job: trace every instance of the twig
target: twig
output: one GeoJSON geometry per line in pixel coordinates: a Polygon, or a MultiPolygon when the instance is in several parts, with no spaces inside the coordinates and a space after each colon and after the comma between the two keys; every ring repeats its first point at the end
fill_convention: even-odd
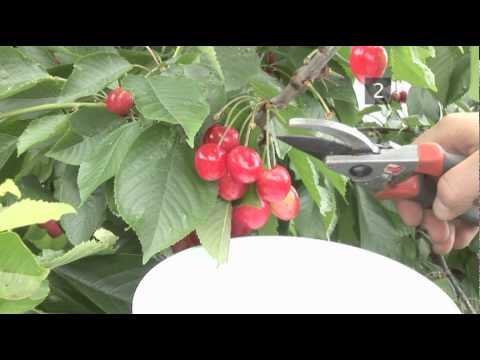
{"type": "Polygon", "coordinates": [[[150,54],[157,65],[158,66],[160,67],[161,65],[161,61],[157,55],[151,48],[150,46],[145,46],[145,47],[150,54]]]}
{"type": "MultiPolygon", "coordinates": [[[[338,46],[328,46],[326,47],[319,47],[318,50],[308,63],[300,67],[293,75],[290,79],[289,84],[283,89],[281,93],[270,100],[270,103],[275,107],[280,109],[285,107],[297,96],[306,90],[308,82],[312,82],[319,78],[323,73],[328,63],[337,52],[340,47],[338,46]]],[[[255,119],[256,124],[263,129],[266,124],[266,113],[264,107],[257,115],[255,119]]]]}
{"type": "Polygon", "coordinates": [[[306,81],[313,82],[321,76],[323,70],[339,48],[338,46],[330,46],[328,47],[322,47],[318,49],[318,51],[307,64],[299,68],[296,73],[292,76],[288,85],[278,96],[274,97],[271,101],[277,108],[281,108],[285,107],[297,96],[307,88],[306,81]]]}
{"type": "Polygon", "coordinates": [[[442,256],[438,256],[441,266],[446,276],[454,288],[456,292],[459,297],[464,303],[470,312],[472,314],[476,314],[476,311],[468,299],[468,298],[458,283],[455,277],[452,273],[444,257],[442,256]]]}

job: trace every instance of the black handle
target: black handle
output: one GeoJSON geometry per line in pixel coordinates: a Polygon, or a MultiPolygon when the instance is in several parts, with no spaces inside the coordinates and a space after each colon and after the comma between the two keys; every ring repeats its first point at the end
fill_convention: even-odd
{"type": "MultiPolygon", "coordinates": [[[[419,202],[424,209],[431,209],[436,196],[437,182],[438,180],[435,178],[430,176],[418,175],[420,183],[420,191],[415,200],[419,202]]],[[[457,218],[461,220],[468,224],[478,226],[480,219],[480,211],[478,207],[472,207],[466,212],[457,218]]],[[[461,156],[462,160],[458,161],[459,156],[455,155],[456,158],[452,158],[449,153],[449,155],[446,159],[454,160],[457,162],[449,161],[449,165],[451,165],[446,171],[450,168],[454,166],[465,158],[461,156]]],[[[445,163],[445,169],[447,166],[445,163]]]]}

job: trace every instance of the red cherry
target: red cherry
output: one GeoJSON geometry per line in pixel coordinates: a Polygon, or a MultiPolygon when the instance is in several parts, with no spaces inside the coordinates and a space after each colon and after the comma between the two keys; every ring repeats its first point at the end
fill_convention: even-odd
{"type": "Polygon", "coordinates": [[[237,200],[243,197],[247,190],[248,186],[233,179],[231,175],[227,171],[227,174],[219,180],[219,194],[221,198],[227,201],[232,201],[237,200]]]}
{"type": "Polygon", "coordinates": [[[395,93],[394,91],[391,95],[391,100],[395,102],[400,102],[400,95],[399,93],[395,91],[395,93]]]}
{"type": "Polygon", "coordinates": [[[50,220],[45,223],[42,224],[38,224],[39,227],[44,229],[47,230],[47,231],[52,238],[55,238],[60,236],[64,233],[63,231],[56,221],[52,220],[50,220]]]}
{"type": "Polygon", "coordinates": [[[257,181],[257,188],[259,196],[264,200],[268,202],[277,202],[282,200],[286,197],[290,190],[291,184],[291,178],[289,173],[287,169],[280,165],[278,165],[270,170],[264,170],[261,174],[257,181]]]}
{"type": "Polygon", "coordinates": [[[222,148],[216,144],[211,143],[202,145],[197,151],[195,155],[195,167],[199,176],[203,179],[207,181],[213,181],[218,180],[223,177],[226,173],[226,151],[222,148]]]}
{"type": "Polygon", "coordinates": [[[367,78],[378,78],[382,76],[387,68],[388,60],[388,56],[384,47],[380,46],[352,46],[351,50],[350,63],[351,70],[358,80],[364,83],[367,78]]]}
{"type": "Polygon", "coordinates": [[[252,230],[242,223],[241,223],[234,219],[236,218],[232,218],[231,231],[231,236],[234,237],[239,237],[249,235],[252,231],[252,230]]]}
{"type": "Polygon", "coordinates": [[[222,125],[216,124],[209,128],[205,134],[203,139],[203,143],[212,143],[219,144],[223,136],[224,137],[221,146],[223,148],[228,152],[240,144],[240,138],[239,133],[236,129],[232,128],[227,128],[222,125]]]}
{"type": "Polygon", "coordinates": [[[229,152],[227,156],[227,168],[232,177],[237,181],[246,184],[252,183],[256,181],[262,172],[262,161],[258,153],[253,149],[240,145],[229,152]]]}
{"type": "Polygon", "coordinates": [[[196,233],[197,232],[193,232],[187,236],[172,246],[171,245],[171,249],[173,253],[177,253],[186,249],[196,246],[200,245],[200,242],[196,233]]]}
{"type": "Polygon", "coordinates": [[[215,129],[220,127],[221,129],[223,126],[223,125],[216,123],[212,125],[206,130],[206,131],[203,137],[202,142],[204,144],[210,142],[214,142],[212,141],[208,141],[208,140],[211,136],[212,133],[215,129]]]}
{"type": "Polygon", "coordinates": [[[406,91],[401,91],[399,95],[399,101],[402,103],[406,103],[407,101],[407,97],[408,95],[406,91]]]}
{"type": "Polygon", "coordinates": [[[106,106],[109,111],[118,115],[122,116],[127,115],[130,110],[134,104],[134,100],[132,94],[126,90],[120,87],[118,87],[110,92],[107,97],[106,102],[106,106]]]}
{"type": "Polygon", "coordinates": [[[253,230],[259,229],[265,225],[268,221],[270,214],[270,205],[266,202],[260,199],[261,203],[261,207],[256,207],[252,205],[244,204],[234,207],[232,214],[232,218],[237,222],[253,230]]]}
{"type": "Polygon", "coordinates": [[[273,203],[270,204],[272,213],[278,218],[282,220],[287,221],[294,219],[299,214],[300,208],[300,201],[299,196],[295,188],[292,186],[288,194],[282,201],[273,203]]]}

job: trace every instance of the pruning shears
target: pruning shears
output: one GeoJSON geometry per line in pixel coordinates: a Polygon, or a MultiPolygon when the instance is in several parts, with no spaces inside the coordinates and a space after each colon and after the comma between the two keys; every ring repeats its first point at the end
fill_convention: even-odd
{"type": "MultiPolygon", "coordinates": [[[[335,121],[303,118],[292,118],[289,123],[291,127],[315,131],[312,136],[295,135],[289,136],[279,136],[278,139],[325,162],[329,168],[348,177],[354,182],[372,191],[379,200],[391,200],[410,199],[418,202],[426,209],[431,209],[436,193],[436,185],[438,177],[465,159],[464,156],[447,152],[439,144],[433,143],[414,144],[402,146],[390,141],[384,144],[376,144],[358,129],[349,126],[335,121]]],[[[473,207],[458,218],[470,224],[479,225],[479,211],[478,207],[473,207]]]]}

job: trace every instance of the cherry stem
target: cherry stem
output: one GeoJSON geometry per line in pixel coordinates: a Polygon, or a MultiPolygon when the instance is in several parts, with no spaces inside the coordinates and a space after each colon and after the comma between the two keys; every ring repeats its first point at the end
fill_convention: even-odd
{"type": "Polygon", "coordinates": [[[144,77],[147,78],[155,72],[162,69],[163,65],[162,66],[158,66],[158,65],[156,66],[147,73],[144,77]]]}
{"type": "Polygon", "coordinates": [[[271,107],[270,109],[274,112],[277,117],[285,124],[288,125],[288,122],[286,120],[280,113],[276,107],[271,107]]]}
{"type": "Polygon", "coordinates": [[[274,141],[271,141],[273,153],[273,165],[275,168],[277,164],[276,157],[276,146],[274,141]]]}
{"type": "Polygon", "coordinates": [[[91,103],[73,102],[71,103],[63,103],[45,104],[21,109],[5,113],[0,113],[0,119],[6,118],[10,117],[39,111],[43,111],[63,109],[73,108],[76,109],[82,107],[88,107],[92,108],[99,107],[105,107],[105,103],[101,102],[95,103],[91,103]]]}
{"type": "Polygon", "coordinates": [[[291,78],[291,74],[290,76],[286,71],[282,70],[278,67],[274,67],[273,70],[275,72],[277,72],[285,76],[289,79],[291,78]]]}
{"type": "MultiPolygon", "coordinates": [[[[222,135],[222,136],[219,142],[219,145],[222,145],[223,142],[225,137],[228,130],[228,129],[232,127],[236,121],[240,116],[242,114],[246,111],[244,110],[248,110],[250,107],[247,105],[236,114],[231,122],[232,123],[228,126],[226,126],[226,129],[222,135]]],[[[226,123],[227,124],[228,122],[228,118],[226,123]]]]}
{"type": "Polygon", "coordinates": [[[150,46],[145,46],[145,47],[150,54],[157,65],[158,66],[160,67],[162,65],[162,61],[158,55],[152,50],[150,46]]]}
{"type": "Polygon", "coordinates": [[[245,128],[245,126],[248,126],[248,128],[244,144],[246,145],[244,146],[248,146],[248,143],[250,134],[252,127],[252,122],[254,125],[255,116],[257,112],[258,106],[259,108],[260,103],[257,103],[254,107],[251,113],[247,118],[243,125],[242,126],[240,133],[240,138],[245,128]]]}
{"type": "MultiPolygon", "coordinates": [[[[216,117],[220,117],[230,105],[242,99],[254,100],[256,100],[256,98],[250,95],[244,95],[233,99],[221,108],[214,116],[214,118],[216,117]]],[[[242,100],[243,103],[244,100],[242,100]]]]}
{"type": "Polygon", "coordinates": [[[308,64],[308,63],[314,55],[316,55],[318,52],[319,51],[317,47],[316,49],[311,52],[306,56],[304,60],[304,64],[308,64]]]}
{"type": "MultiPolygon", "coordinates": [[[[268,169],[271,169],[272,167],[270,152],[270,141],[271,139],[269,135],[269,133],[267,130],[266,137],[266,149],[267,161],[267,165],[268,169]]],[[[268,118],[268,115],[267,116],[268,118]]]]}
{"type": "Polygon", "coordinates": [[[171,58],[173,58],[173,59],[177,57],[179,54],[182,48],[182,46],[177,46],[171,58]]]}
{"type": "MultiPolygon", "coordinates": [[[[228,114],[227,118],[225,122],[225,127],[229,128],[230,127],[233,125],[233,120],[231,124],[230,122],[233,116],[233,114],[237,107],[239,107],[241,103],[242,104],[248,101],[250,101],[250,99],[245,99],[237,102],[230,110],[228,114]]],[[[245,106],[248,107],[248,106],[249,105],[245,106]]],[[[235,118],[236,120],[236,115],[235,118]]]]}
{"type": "Polygon", "coordinates": [[[144,66],[137,64],[133,64],[132,69],[134,68],[138,68],[148,72],[150,71],[150,69],[144,66]]]}
{"type": "Polygon", "coordinates": [[[331,113],[331,111],[323,98],[318,92],[310,81],[307,81],[306,84],[309,90],[318,98],[322,105],[322,106],[327,114],[331,113]]]}

